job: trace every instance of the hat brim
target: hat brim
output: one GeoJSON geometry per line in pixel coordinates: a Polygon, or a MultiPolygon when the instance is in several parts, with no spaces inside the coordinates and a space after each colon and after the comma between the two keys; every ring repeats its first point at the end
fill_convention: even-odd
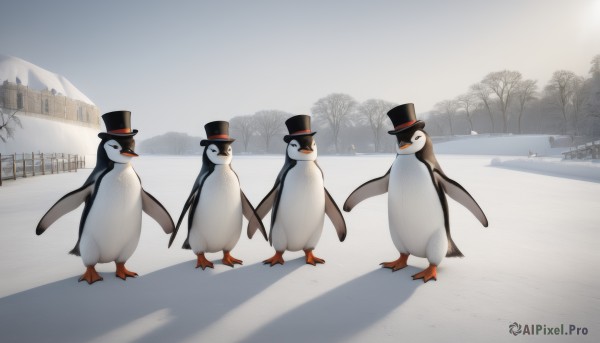
{"type": "Polygon", "coordinates": [[[416,127],[419,129],[423,129],[425,126],[425,122],[421,121],[422,120],[417,120],[416,122],[409,126],[396,130],[388,131],[388,134],[393,135],[395,135],[403,132],[412,128],[416,127]]]}
{"type": "Polygon", "coordinates": [[[102,132],[98,134],[98,137],[102,139],[107,138],[114,137],[118,138],[123,137],[131,137],[135,136],[138,132],[138,131],[139,130],[135,129],[130,133],[112,133],[102,132]]]}
{"type": "Polygon", "coordinates": [[[296,137],[308,136],[312,136],[316,134],[318,132],[311,132],[309,133],[303,133],[286,135],[284,136],[284,140],[287,144],[288,143],[293,139],[296,137]]]}
{"type": "Polygon", "coordinates": [[[213,143],[233,142],[236,140],[232,138],[227,138],[229,139],[207,139],[201,140],[200,145],[201,146],[206,146],[213,143]]]}

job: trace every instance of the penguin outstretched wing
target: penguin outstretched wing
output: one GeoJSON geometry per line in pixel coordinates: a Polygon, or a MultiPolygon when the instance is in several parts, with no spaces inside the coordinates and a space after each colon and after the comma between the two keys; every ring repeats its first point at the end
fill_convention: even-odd
{"type": "MultiPolygon", "coordinates": [[[[183,219],[190,208],[193,203],[194,205],[191,210],[189,215],[188,226],[188,231],[191,226],[191,221],[193,217],[196,205],[199,198],[202,185],[204,181],[211,171],[205,170],[204,166],[199,175],[195,181],[191,192],[185,203],[177,223],[171,235],[169,242],[168,247],[170,247],[175,239],[176,236],[183,219]]],[[[184,248],[189,245],[186,238],[186,240],[184,244],[184,248]]]]}
{"type": "MultiPolygon", "coordinates": [[[[248,238],[252,238],[258,228],[261,232],[266,241],[268,240],[264,226],[261,219],[256,212],[255,208],[251,204],[241,189],[240,190],[241,195],[242,211],[243,214],[249,222],[247,229],[248,238]]],[[[239,177],[235,171],[231,169],[236,176],[239,183],[239,177]]]]}
{"type": "Polygon", "coordinates": [[[36,228],[36,235],[42,235],[48,227],[65,214],[74,210],[84,202],[93,194],[95,185],[93,181],[87,182],[81,187],[65,195],[54,204],[40,220],[36,228]]]}
{"type": "Polygon", "coordinates": [[[165,233],[169,234],[174,232],[175,226],[171,217],[168,212],[160,202],[149,193],[142,189],[141,193],[142,201],[142,210],[159,223],[165,233]]]}
{"type": "MultiPolygon", "coordinates": [[[[271,220],[270,230],[268,238],[270,243],[272,244],[272,233],[273,225],[275,221],[275,216],[279,202],[281,191],[283,185],[278,178],[273,188],[269,192],[262,200],[256,208],[256,214],[258,215],[258,219],[262,220],[271,209],[273,209],[271,220]]],[[[257,230],[258,226],[251,221],[248,224],[247,230],[249,235],[257,230]]]]}
{"type": "MultiPolygon", "coordinates": [[[[142,188],[141,192],[142,204],[142,210],[159,223],[163,230],[168,234],[173,232],[175,228],[173,221],[168,212],[160,202],[149,193],[142,188]]],[[[136,171],[136,175],[141,185],[141,179],[136,171]]]]}
{"type": "Polygon", "coordinates": [[[390,169],[386,173],[386,174],[381,177],[368,181],[360,186],[355,190],[351,193],[345,202],[343,207],[344,211],[349,212],[359,203],[368,198],[389,192],[388,191],[390,169]]]}
{"type": "Polygon", "coordinates": [[[244,193],[240,190],[241,195],[242,209],[243,214],[249,222],[247,228],[247,232],[248,238],[252,238],[257,229],[259,229],[265,239],[268,240],[265,228],[263,223],[256,211],[247,198],[244,193]]]}
{"type": "MultiPolygon", "coordinates": [[[[277,178],[273,187],[262,200],[256,208],[256,214],[258,215],[258,219],[262,220],[266,215],[272,209],[271,221],[269,237],[269,240],[271,244],[272,231],[275,221],[281,195],[286,175],[296,164],[296,161],[291,159],[286,154],[286,160],[277,178]]],[[[248,225],[248,232],[255,232],[258,227],[251,227],[252,221],[248,225]]]]}
{"type": "Polygon", "coordinates": [[[346,224],[342,214],[340,210],[328,191],[325,189],[325,212],[332,222],[337,233],[339,239],[342,243],[345,239],[346,235],[346,224]]]}
{"type": "Polygon", "coordinates": [[[449,178],[441,171],[437,169],[433,169],[433,175],[438,184],[442,186],[445,193],[469,210],[480,222],[484,227],[488,227],[488,221],[484,213],[480,207],[470,194],[457,182],[449,178]]]}
{"type": "MultiPolygon", "coordinates": [[[[337,205],[329,193],[326,188],[324,188],[325,194],[325,212],[332,222],[340,240],[342,243],[345,239],[346,235],[346,226],[345,221],[342,214],[337,205]]],[[[315,159],[314,163],[320,171],[324,181],[324,174],[322,169],[315,159]]]]}

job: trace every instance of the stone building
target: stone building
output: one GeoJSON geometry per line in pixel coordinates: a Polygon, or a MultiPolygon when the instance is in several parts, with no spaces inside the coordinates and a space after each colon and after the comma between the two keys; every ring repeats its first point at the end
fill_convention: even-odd
{"type": "Polygon", "coordinates": [[[79,100],[68,98],[53,89],[49,90],[35,90],[21,84],[17,77],[15,84],[6,80],[0,84],[0,107],[10,110],[19,110],[19,115],[42,117],[47,119],[86,126],[97,129],[100,128],[99,111],[98,107],[79,100]]]}

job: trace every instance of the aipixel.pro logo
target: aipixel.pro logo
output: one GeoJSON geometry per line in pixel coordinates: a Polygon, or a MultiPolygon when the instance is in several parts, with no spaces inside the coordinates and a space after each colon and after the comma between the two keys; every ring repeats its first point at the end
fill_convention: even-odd
{"type": "Polygon", "coordinates": [[[562,324],[555,326],[549,326],[545,324],[524,324],[522,325],[516,322],[509,323],[509,333],[514,336],[521,335],[542,335],[546,336],[553,335],[583,335],[587,335],[589,331],[586,327],[579,327],[575,325],[571,324],[568,325],[562,324]]]}

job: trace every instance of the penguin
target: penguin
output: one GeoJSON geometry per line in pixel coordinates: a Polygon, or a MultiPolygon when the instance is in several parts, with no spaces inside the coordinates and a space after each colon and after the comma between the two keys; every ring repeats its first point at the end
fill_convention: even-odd
{"type": "Polygon", "coordinates": [[[168,212],[160,202],[142,188],[141,181],[130,163],[131,159],[138,156],[134,151],[135,145],[134,136],[139,130],[131,130],[131,111],[116,111],[106,113],[102,117],[108,132],[102,132],[98,135],[101,140],[97,150],[97,163],[90,175],[81,187],[65,195],[55,203],[41,219],[36,228],[36,234],[41,235],[48,227],[65,214],[77,208],[81,203],[85,203],[80,223],[77,243],[69,253],[81,257],[86,270],[78,281],[86,281],[90,284],[103,279],[94,268],[97,263],[116,262],[116,276],[124,280],[128,277],[136,277],[138,274],[125,268],[125,263],[133,254],[138,244],[140,236],[142,211],[157,221],[167,234],[173,232],[174,224],[168,212]]]}
{"type": "MultiPolygon", "coordinates": [[[[311,131],[310,115],[297,115],[288,119],[285,123],[289,132],[283,139],[287,144],[285,162],[277,178],[273,187],[256,208],[256,212],[261,219],[271,210],[271,223],[269,241],[275,250],[274,256],[262,262],[271,266],[278,264],[284,264],[283,254],[286,250],[291,251],[304,250],[306,263],[313,265],[325,263],[324,260],[313,255],[313,251],[319,241],[323,227],[325,214],[329,217],[333,224],[340,241],[344,241],[346,234],[346,225],[342,214],[332,197],[324,186],[324,175],[317,162],[317,146],[313,136],[317,133],[311,131]]],[[[255,230],[250,222],[247,229],[255,230]]]]}
{"type": "Polygon", "coordinates": [[[205,254],[223,251],[222,263],[231,267],[238,263],[242,265],[243,261],[232,257],[230,253],[237,243],[240,237],[242,229],[242,216],[246,217],[254,230],[248,229],[247,235],[251,239],[258,228],[267,241],[266,231],[254,208],[249,201],[240,187],[239,178],[232,168],[231,163],[233,154],[231,144],[235,140],[229,137],[229,123],[225,121],[214,121],[205,125],[207,139],[201,141],[200,145],[205,147],[202,158],[203,162],[201,170],[186,201],[169,243],[169,248],[174,240],[185,215],[189,209],[188,222],[188,235],[183,245],[183,249],[191,249],[197,256],[196,268],[213,268],[213,263],[206,259],[205,254]]]}
{"type": "Polygon", "coordinates": [[[343,209],[348,213],[359,203],[368,198],[388,192],[388,212],[389,228],[392,240],[400,254],[399,259],[391,262],[383,262],[382,266],[396,271],[406,267],[409,255],[427,258],[430,264],[426,269],[412,276],[413,280],[422,279],[426,282],[432,279],[437,281],[437,268],[445,257],[464,257],[452,239],[450,230],[448,204],[445,196],[448,195],[469,210],[480,222],[484,227],[488,227],[488,221],[483,211],[474,199],[460,184],[446,176],[435,157],[431,140],[424,130],[425,122],[416,119],[414,104],[409,103],[392,108],[387,114],[394,125],[394,130],[388,131],[390,135],[395,135],[397,140],[396,151],[397,155],[391,167],[384,176],[366,182],[353,191],[345,202],[343,209]]]}

